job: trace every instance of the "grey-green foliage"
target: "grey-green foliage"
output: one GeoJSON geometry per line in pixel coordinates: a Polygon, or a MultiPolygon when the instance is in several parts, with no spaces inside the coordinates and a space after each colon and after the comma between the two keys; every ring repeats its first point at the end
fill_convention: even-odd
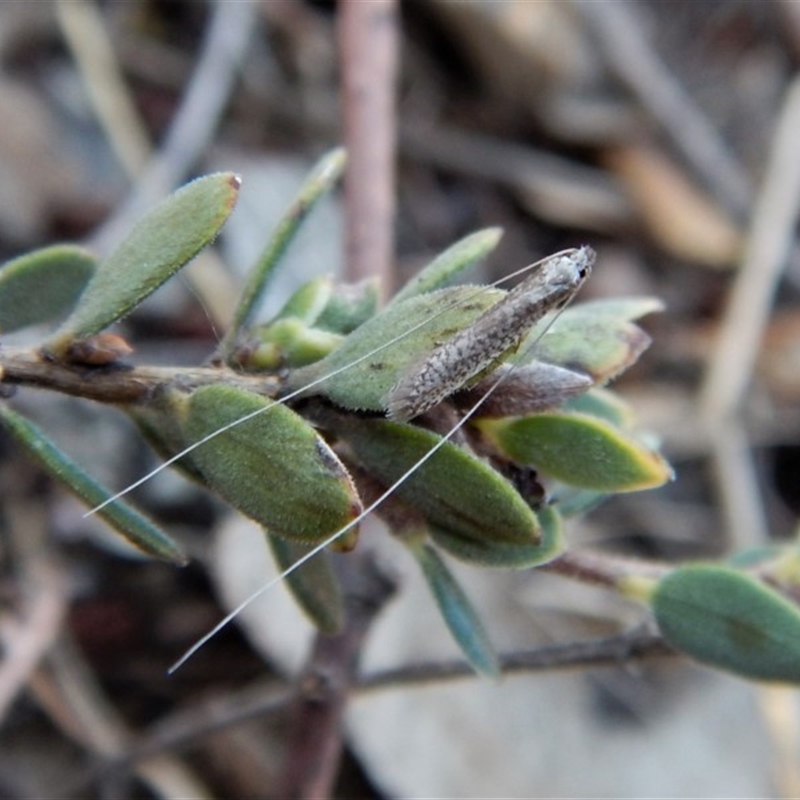
{"type": "Polygon", "coordinates": [[[84,248],[64,243],[36,250],[7,262],[0,270],[0,333],[5,334],[28,326],[56,321],[71,311],[96,269],[96,258],[84,248]]]}
{"type": "Polygon", "coordinates": [[[699,564],[679,568],[660,581],[653,596],[653,609],[660,628],[668,642],[699,661],[751,679],[800,683],[800,611],[795,603],[751,576],[726,566],[707,564],[699,564]]]}
{"type": "MultiPolygon", "coordinates": [[[[323,158],[292,202],[259,258],[212,363],[219,380],[197,380],[179,368],[138,399],[123,406],[158,453],[261,525],[282,570],[324,546],[344,551],[354,546],[365,495],[413,552],[452,633],[477,672],[495,674],[498,664],[482,622],[445,562],[450,556],[475,566],[518,568],[537,566],[556,558],[566,547],[561,510],[577,509],[607,493],[655,485],[670,478],[665,461],[640,444],[629,410],[589,387],[605,382],[635,361],[650,340],[633,321],[656,307],[650,298],[600,302],[572,309],[539,325],[501,367],[493,358],[444,401],[468,402],[507,379],[506,393],[498,389],[493,414],[478,408],[451,442],[441,432],[456,416],[443,410],[438,426],[392,422],[382,418],[392,387],[452,336],[469,329],[507,293],[488,286],[450,286],[456,277],[492,251],[501,231],[489,228],[462,239],[433,260],[382,309],[378,307],[379,288],[374,281],[350,287],[322,277],[299,289],[271,323],[253,325],[251,314],[303,220],[336,181],[344,165],[344,153],[336,151],[323,158]],[[514,382],[512,365],[527,365],[523,380],[514,382]],[[507,396],[524,390],[530,394],[526,405],[507,396]],[[536,392],[536,378],[547,376],[549,390],[536,392]],[[526,490],[514,475],[527,475],[533,487],[526,490]],[[394,494],[383,508],[372,498],[394,494]]],[[[91,255],[71,246],[41,250],[0,270],[0,328],[7,330],[69,313],[68,318],[41,349],[42,355],[91,379],[90,366],[70,362],[71,347],[122,318],[215,238],[235,202],[240,183],[230,172],[197,179],[162,202],[139,222],[119,247],[97,267],[91,255]]],[[[290,575],[289,584],[301,606],[322,631],[333,632],[342,625],[342,597],[326,553],[318,553],[290,575]]],[[[25,448],[87,503],[98,504],[112,497],[6,405],[1,418],[25,448]]],[[[142,550],[181,563],[183,554],[170,538],[117,499],[102,510],[105,517],[142,550]]],[[[673,597],[667,583],[658,602],[662,618],[673,597]]],[[[111,362],[101,368],[124,373],[129,367],[111,362]]]]}
{"type": "Polygon", "coordinates": [[[57,356],[63,354],[74,340],[86,338],[98,333],[127,314],[180,269],[215,238],[234,206],[240,185],[239,179],[233,173],[219,173],[200,178],[188,184],[164,200],[136,225],[114,252],[98,266],[84,291],[79,304],[45,347],[57,356]]]}

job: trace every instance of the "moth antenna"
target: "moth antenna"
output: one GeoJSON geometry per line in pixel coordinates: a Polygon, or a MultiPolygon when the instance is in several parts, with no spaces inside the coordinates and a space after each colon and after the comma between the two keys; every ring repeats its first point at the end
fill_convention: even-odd
{"type": "Polygon", "coordinates": [[[83,518],[89,517],[142,485],[176,462],[207,442],[243,423],[267,411],[275,405],[283,404],[327,380],[368,359],[419,329],[450,309],[467,302],[488,288],[492,288],[536,268],[545,261],[570,253],[570,248],[538,260],[491,283],[477,288],[474,294],[446,306],[430,317],[349,363],[305,385],[277,400],[227,424],[198,440],[164,461],[143,476],[83,514],[83,518]]]}
{"type": "Polygon", "coordinates": [[[491,386],[475,404],[446,434],[374,501],[368,506],[353,520],[317,545],[277,576],[266,582],[228,614],[213,628],[190,647],[168,670],[168,674],[172,674],[227,625],[241,612],[270,589],[279,583],[308,561],[361,522],[366,516],[374,511],[389,497],[418,469],[428,460],[449,440],[457,433],[498,386],[506,376],[504,376],[491,386]]]}
{"type": "MultiPolygon", "coordinates": [[[[199,639],[175,662],[170,666],[167,672],[172,675],[218,633],[237,617],[242,611],[275,586],[358,524],[375,510],[462,428],[492,394],[513,372],[513,368],[498,377],[485,391],[456,424],[432,447],[353,520],[314,547],[277,576],[266,582],[230,612],[208,632],[199,639]]],[[[576,251],[566,250],[544,258],[490,285],[493,286],[531,269],[546,260],[561,257],[573,251],[577,260],[583,265],[580,269],[589,270],[594,259],[594,252],[589,247],[582,247],[576,251]]],[[[568,303],[563,303],[555,309],[555,313],[548,323],[542,335],[546,332],[566,307],[568,303]]],[[[524,347],[523,356],[535,347],[541,337],[524,347]]],[[[256,415],[251,413],[245,419],[256,415]]]]}

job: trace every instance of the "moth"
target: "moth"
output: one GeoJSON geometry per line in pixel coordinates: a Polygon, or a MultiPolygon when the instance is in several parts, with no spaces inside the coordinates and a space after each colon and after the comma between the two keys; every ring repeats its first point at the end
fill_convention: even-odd
{"type": "Polygon", "coordinates": [[[470,325],[436,348],[419,363],[412,365],[386,398],[388,417],[400,421],[412,419],[438,404],[484,371],[505,354],[517,348],[533,326],[547,314],[564,306],[572,299],[588,277],[595,260],[595,253],[589,246],[563,252],[542,260],[533,273],[470,325]]]}

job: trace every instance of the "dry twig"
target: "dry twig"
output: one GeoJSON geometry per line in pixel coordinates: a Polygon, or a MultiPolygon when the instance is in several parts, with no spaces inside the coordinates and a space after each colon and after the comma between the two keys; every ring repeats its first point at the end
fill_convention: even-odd
{"type": "Polygon", "coordinates": [[[396,142],[395,88],[399,37],[396,0],[345,0],[340,7],[340,47],[342,66],[342,94],[345,144],[349,158],[345,181],[345,193],[347,208],[347,237],[346,252],[347,278],[352,281],[375,276],[385,292],[390,289],[394,256],[395,154],[396,142]]]}

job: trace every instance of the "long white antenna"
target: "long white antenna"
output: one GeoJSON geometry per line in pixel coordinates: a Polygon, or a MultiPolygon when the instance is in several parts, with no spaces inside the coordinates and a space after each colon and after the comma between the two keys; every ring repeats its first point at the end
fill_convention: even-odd
{"type": "Polygon", "coordinates": [[[433,315],[360,357],[288,394],[233,421],[208,434],[169,458],[140,478],[85,513],[84,518],[92,515],[142,485],[159,473],[207,442],[241,424],[267,411],[274,406],[285,403],[310,389],[368,359],[428,324],[442,314],[458,305],[468,302],[488,288],[494,287],[515,277],[536,268],[545,261],[568,254],[571,250],[565,250],[526,266],[490,284],[476,288],[475,293],[449,304],[433,315]]]}

